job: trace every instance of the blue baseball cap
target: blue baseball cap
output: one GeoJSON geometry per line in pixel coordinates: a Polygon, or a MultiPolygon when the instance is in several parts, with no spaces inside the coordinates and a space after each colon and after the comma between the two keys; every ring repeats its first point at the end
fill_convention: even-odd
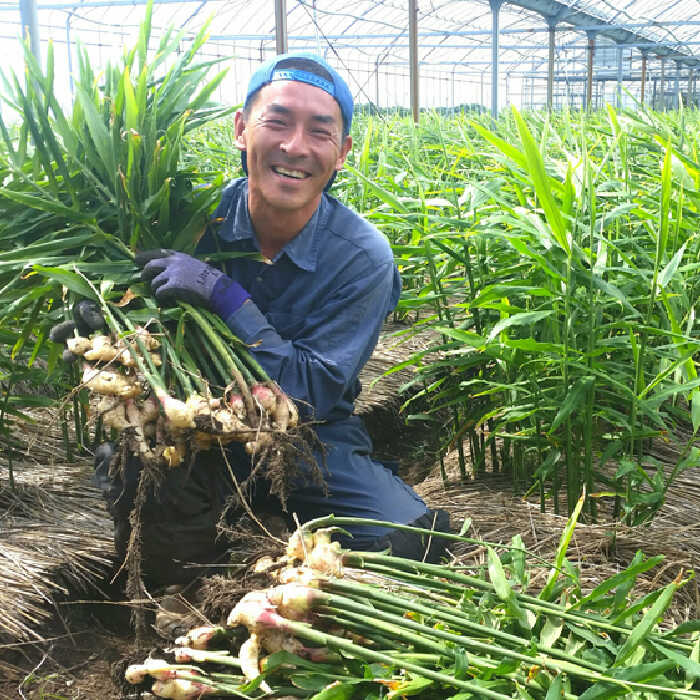
{"type": "MultiPolygon", "coordinates": [[[[307,83],[322,89],[332,96],[339,105],[343,122],[344,134],[349,134],[352,122],[353,110],[353,97],[345,81],[326,61],[316,54],[305,52],[296,52],[278,55],[262,64],[253,74],[250,79],[246,95],[245,105],[248,105],[252,96],[265,85],[278,80],[290,80],[307,83]],[[312,71],[316,67],[331,80],[312,71]],[[285,66],[288,61],[293,64],[285,66]]],[[[246,150],[242,150],[241,155],[241,162],[244,173],[248,174],[246,150]]],[[[323,189],[327,192],[331,188],[336,176],[337,170],[323,189]]]]}
{"type": "Polygon", "coordinates": [[[278,55],[262,64],[254,73],[249,82],[246,97],[246,104],[255,93],[264,86],[274,81],[281,80],[290,80],[307,83],[320,88],[332,96],[336,101],[340,108],[345,133],[349,133],[352,121],[353,111],[353,97],[345,81],[326,61],[319,56],[308,52],[296,52],[278,55]],[[313,72],[314,64],[319,68],[321,73],[328,75],[330,80],[313,72]],[[284,65],[295,61],[299,67],[293,65],[289,67],[284,65]],[[307,70],[302,67],[305,63],[309,64],[307,70]]]}

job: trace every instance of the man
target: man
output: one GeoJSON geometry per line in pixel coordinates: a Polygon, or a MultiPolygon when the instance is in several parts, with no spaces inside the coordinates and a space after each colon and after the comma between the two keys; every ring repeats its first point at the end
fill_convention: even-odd
{"type": "MultiPolygon", "coordinates": [[[[317,421],[316,434],[325,447],[326,490],[303,480],[290,496],[287,506],[302,521],[328,514],[371,518],[444,530],[449,528],[446,512],[431,512],[411,488],[387,467],[371,458],[372,444],[360,418],[353,415],[353,403],[360,390],[358,374],[375,347],[383,321],[399,301],[400,281],[388,242],[374,227],[326,193],[351,148],[352,95],[340,75],[321,59],[309,54],[286,54],[265,63],[251,77],[243,110],[235,116],[236,147],[241,151],[246,178],[237,179],[226,187],[210,228],[198,246],[197,258],[171,251],[148,251],[136,257],[160,304],[187,301],[214,310],[249,348],[264,369],[298,405],[303,417],[317,421]],[[222,269],[206,263],[206,255],[216,252],[231,253],[222,269]]],[[[218,455],[202,455],[190,475],[172,476],[144,511],[142,534],[144,550],[152,549],[157,560],[177,559],[201,561],[212,554],[205,545],[214,542],[213,528],[231,487],[218,455]]],[[[398,556],[435,559],[441,550],[435,545],[426,553],[426,542],[414,535],[372,526],[349,527],[353,537],[343,543],[355,549],[391,549],[398,556]]],[[[117,525],[117,539],[128,534],[128,519],[138,467],[131,458],[125,484],[113,479],[108,485],[108,500],[117,525]]],[[[237,470],[250,467],[247,456],[234,446],[229,455],[237,470]]],[[[97,455],[98,471],[104,478],[107,458],[97,455]]]]}

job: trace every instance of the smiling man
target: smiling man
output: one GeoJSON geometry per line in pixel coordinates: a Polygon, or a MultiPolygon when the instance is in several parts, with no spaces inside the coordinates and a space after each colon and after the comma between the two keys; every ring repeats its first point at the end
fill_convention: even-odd
{"type": "MultiPolygon", "coordinates": [[[[387,240],[372,225],[327,193],[351,146],[352,96],[341,76],[320,58],[307,54],[286,54],[263,64],[251,78],[244,107],[235,117],[235,136],[246,176],[229,183],[195,257],[171,251],[148,251],[136,257],[159,303],[185,301],[212,309],[245,344],[270,376],[296,401],[303,418],[313,421],[325,454],[327,492],[303,478],[288,498],[288,509],[303,521],[328,514],[363,517],[444,530],[449,528],[447,513],[430,511],[419,497],[389,467],[371,458],[372,444],[362,420],[352,412],[361,387],[357,377],[375,347],[383,322],[399,300],[400,278],[387,240]],[[225,261],[218,267],[204,261],[215,252],[225,261]]],[[[211,558],[218,516],[232,488],[220,455],[200,453],[196,467],[173,488],[166,482],[154,497],[157,506],[143,511],[142,531],[143,549],[153,551],[160,567],[168,558],[201,561],[211,558]]],[[[394,555],[435,560],[441,551],[439,540],[430,546],[420,537],[391,529],[365,525],[350,528],[353,538],[343,542],[352,548],[375,550],[391,547],[394,555]]],[[[111,508],[123,536],[127,534],[130,502],[113,482],[111,508]]],[[[236,445],[229,448],[229,461],[243,478],[250,467],[249,457],[236,445]]],[[[106,461],[97,467],[104,472],[106,461]]]]}
{"type": "MultiPolygon", "coordinates": [[[[323,190],[335,172],[341,168],[353,142],[346,130],[349,126],[342,117],[339,104],[330,93],[315,85],[295,80],[275,80],[250,93],[244,111],[236,114],[236,144],[246,156],[248,179],[248,207],[263,254],[271,259],[283,246],[298,234],[311,218],[320,204],[323,190]]],[[[296,75],[303,75],[305,71],[297,70],[296,75]]],[[[282,75],[295,75],[289,70],[282,75]]]]}

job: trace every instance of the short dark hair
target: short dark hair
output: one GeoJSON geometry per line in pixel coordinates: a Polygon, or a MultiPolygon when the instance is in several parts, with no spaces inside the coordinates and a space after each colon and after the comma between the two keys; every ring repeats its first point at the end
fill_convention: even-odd
{"type": "MultiPolygon", "coordinates": [[[[276,67],[278,69],[302,70],[322,78],[333,84],[333,77],[320,65],[312,60],[300,57],[281,60],[276,67]]],[[[260,92],[259,88],[258,90],[247,97],[242,110],[245,118],[248,119],[251,110],[260,92]]],[[[347,137],[350,133],[346,130],[345,121],[341,119],[343,123],[342,134],[343,138],[347,137]]]]}

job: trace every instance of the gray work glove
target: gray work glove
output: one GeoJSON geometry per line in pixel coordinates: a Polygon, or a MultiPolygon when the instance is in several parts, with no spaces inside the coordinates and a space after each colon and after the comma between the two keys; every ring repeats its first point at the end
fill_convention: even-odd
{"type": "Polygon", "coordinates": [[[242,286],[219,270],[187,254],[166,249],[156,249],[135,254],[135,264],[142,268],[142,279],[150,282],[156,300],[160,303],[181,301],[210,309],[226,319],[242,305],[250,296],[242,286]]]}
{"type": "Polygon", "coordinates": [[[136,265],[143,268],[142,279],[149,281],[157,301],[183,301],[198,306],[208,307],[215,285],[224,273],[187,254],[166,249],[158,249],[136,253],[135,258],[136,265]]]}

